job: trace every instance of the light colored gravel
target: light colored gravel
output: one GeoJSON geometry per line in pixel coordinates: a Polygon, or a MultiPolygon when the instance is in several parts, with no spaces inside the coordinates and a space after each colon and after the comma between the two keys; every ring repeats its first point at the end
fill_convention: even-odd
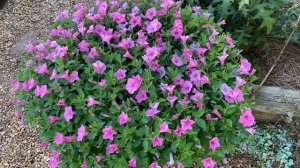
{"type": "Polygon", "coordinates": [[[47,167],[47,163],[48,155],[47,151],[41,150],[38,146],[39,142],[38,137],[39,133],[39,129],[36,127],[26,125],[24,126],[20,126],[20,121],[14,117],[15,108],[14,103],[15,98],[9,82],[10,80],[15,78],[17,71],[17,66],[21,56],[28,41],[34,39],[38,41],[48,33],[51,24],[59,10],[64,9],[70,9],[77,0],[8,0],[4,8],[0,10],[0,168],[42,168],[47,167]]]}

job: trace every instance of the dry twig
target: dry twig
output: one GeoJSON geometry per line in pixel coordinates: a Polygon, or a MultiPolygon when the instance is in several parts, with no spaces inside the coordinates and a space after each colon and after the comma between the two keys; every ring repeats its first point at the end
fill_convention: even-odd
{"type": "Polygon", "coordinates": [[[273,70],[277,64],[284,52],[292,37],[295,32],[295,31],[298,26],[300,19],[300,15],[299,15],[294,27],[294,28],[289,37],[286,41],[285,44],[282,49],[275,61],[270,69],[262,81],[256,88],[254,92],[256,92],[261,89],[261,88],[273,70]]]}

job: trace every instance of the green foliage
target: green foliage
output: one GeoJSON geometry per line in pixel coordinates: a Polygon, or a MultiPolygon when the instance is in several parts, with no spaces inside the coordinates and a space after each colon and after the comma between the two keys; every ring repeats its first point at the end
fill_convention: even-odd
{"type": "MultiPolygon", "coordinates": [[[[203,13],[193,13],[191,7],[180,8],[182,17],[175,17],[180,7],[175,4],[162,14],[154,17],[161,23],[161,27],[153,33],[148,32],[149,20],[144,15],[147,9],[154,6],[160,9],[160,4],[144,4],[129,3],[125,4],[109,4],[108,12],[95,22],[86,17],[93,15],[94,8],[87,10],[79,5],[75,7],[82,10],[78,13],[71,13],[70,17],[85,13],[78,23],[77,18],[59,18],[53,26],[52,35],[45,41],[30,47],[29,52],[20,67],[21,71],[16,82],[18,98],[25,104],[19,104],[18,109],[25,113],[23,117],[28,123],[40,125],[41,131],[41,140],[50,143],[49,148],[53,150],[49,164],[62,167],[86,167],[85,162],[90,167],[106,167],[123,168],[128,166],[128,161],[136,157],[137,168],[147,167],[151,164],[168,165],[174,159],[173,167],[181,162],[186,167],[191,167],[195,164],[202,165],[201,160],[211,157],[216,161],[220,161],[225,157],[224,152],[234,150],[237,143],[241,142],[250,135],[244,127],[251,127],[255,122],[250,110],[247,118],[253,119],[251,125],[245,125],[239,121],[244,109],[249,108],[253,105],[253,99],[250,93],[253,87],[252,82],[255,78],[251,72],[251,65],[243,64],[241,60],[245,61],[233,44],[229,35],[224,33],[220,25],[216,24],[212,18],[206,18],[203,13]],[[142,23],[133,28],[122,24],[118,25],[112,16],[110,12],[121,11],[128,23],[132,16],[131,9],[139,5],[142,23]],[[176,22],[178,27],[183,30],[183,35],[189,36],[186,40],[176,39],[172,31],[176,22]],[[104,138],[104,129],[110,125],[116,133],[112,139],[104,138]],[[208,141],[215,137],[220,140],[220,146],[212,150],[208,141]],[[141,90],[145,90],[147,94],[146,99],[138,103],[137,95],[141,90]],[[161,145],[155,146],[151,139],[157,136],[164,139],[161,145]],[[194,123],[191,127],[184,130],[184,122],[189,117],[194,123]],[[155,49],[158,54],[153,60],[148,59],[154,52],[146,53],[150,47],[155,49]],[[121,124],[120,117],[122,113],[126,113],[129,118],[126,123],[121,124]],[[124,50],[124,38],[134,43],[131,47],[124,50]],[[170,130],[165,132],[161,131],[160,126],[163,122],[167,123],[170,130]],[[118,144],[118,149],[112,153],[106,148],[113,144],[118,144]],[[174,54],[178,56],[183,65],[176,65],[173,60],[174,54]],[[126,70],[125,75],[120,79],[116,73],[120,69],[126,70]],[[147,37],[145,46],[141,41],[139,32],[147,37]],[[32,88],[28,89],[30,78],[37,82],[32,88]],[[129,82],[138,74],[143,81],[129,82]],[[99,55],[89,58],[93,47],[99,55]],[[154,115],[148,115],[155,107],[159,112],[154,115]],[[98,102],[92,105],[88,105],[91,97],[98,102]],[[73,72],[78,74],[76,80],[70,80],[73,72]],[[169,96],[176,96],[177,100],[172,104],[169,96]],[[175,76],[182,78],[177,84],[174,80],[175,76]],[[100,162],[96,160],[96,156],[104,156],[100,162]],[[226,90],[221,92],[220,86],[227,86],[226,90]],[[178,128],[182,129],[179,135],[174,133],[178,128]],[[88,43],[89,47],[82,47],[83,42],[88,43]],[[130,92],[130,87],[137,87],[135,91],[130,92]],[[125,57],[127,52],[131,54],[132,58],[125,57]],[[109,27],[117,34],[109,33],[109,27]],[[107,36],[115,36],[107,42],[107,36]],[[104,65],[105,69],[101,72],[99,67],[104,65]],[[74,112],[70,118],[70,106],[74,112]],[[227,57],[221,62],[220,56],[227,57]],[[42,85],[48,88],[41,91],[42,85]],[[69,36],[66,31],[72,30],[69,36]],[[55,151],[59,152],[59,156],[55,155],[55,151]],[[157,60],[158,67],[154,66],[157,60]],[[197,73],[195,77],[190,74],[197,73]],[[198,54],[204,49],[204,53],[198,54]],[[241,68],[244,72],[238,72],[241,68]],[[191,87],[187,86],[188,81],[191,87]],[[213,112],[218,111],[219,115],[213,112]],[[63,104],[59,103],[63,99],[63,104]]],[[[239,7],[244,8],[248,6],[246,2],[239,7]]],[[[232,1],[226,1],[226,5],[230,5],[232,1]]],[[[225,11],[226,6],[220,6],[225,11]]]]}
{"type": "Polygon", "coordinates": [[[279,163],[283,168],[288,168],[293,167],[294,163],[293,158],[294,160],[293,152],[295,148],[295,141],[289,136],[288,132],[281,126],[270,126],[267,128],[258,128],[252,141],[248,141],[246,149],[243,150],[242,147],[238,150],[241,152],[250,154],[256,157],[259,166],[265,168],[273,168],[275,164],[279,163]]]}
{"type": "MultiPolygon", "coordinates": [[[[296,21],[300,13],[300,9],[298,5],[293,5],[293,3],[288,0],[254,0],[256,1],[248,0],[209,0],[203,1],[193,0],[189,0],[186,4],[196,4],[201,6],[205,10],[214,14],[215,18],[215,21],[219,21],[225,19],[227,24],[224,26],[224,30],[230,32],[234,39],[238,40],[237,46],[248,52],[251,48],[259,46],[261,48],[267,47],[267,38],[273,36],[278,37],[282,37],[286,38],[290,33],[292,28],[292,24],[296,21]]],[[[299,42],[300,31],[299,27],[292,39],[293,42],[299,42]]]]}

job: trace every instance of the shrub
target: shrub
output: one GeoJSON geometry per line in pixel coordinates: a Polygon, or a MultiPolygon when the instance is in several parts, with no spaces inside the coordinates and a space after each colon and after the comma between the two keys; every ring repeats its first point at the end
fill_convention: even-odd
{"type": "Polygon", "coordinates": [[[57,18],[49,38],[40,44],[28,43],[28,54],[24,56],[25,60],[21,67],[22,71],[13,85],[19,98],[17,116],[24,118],[26,122],[40,125],[41,131],[42,147],[51,149],[50,167],[107,167],[159,167],[159,165],[183,167],[202,166],[207,168],[212,167],[224,157],[224,152],[233,151],[238,144],[250,135],[247,131],[253,133],[254,118],[250,108],[253,103],[251,92],[254,71],[248,61],[242,57],[229,35],[222,33],[221,22],[216,24],[209,14],[200,12],[198,7],[181,7],[180,1],[175,3],[170,0],[166,0],[158,3],[141,3],[112,1],[109,3],[96,1],[94,7],[89,9],[79,3],[74,6],[74,12],[62,11],[57,18]]]}
{"type": "MultiPolygon", "coordinates": [[[[256,1],[242,0],[237,1],[231,0],[222,1],[218,0],[207,0],[203,1],[193,0],[188,0],[185,4],[196,4],[200,6],[204,9],[211,13],[215,15],[215,22],[224,19],[230,24],[224,25],[224,30],[231,33],[234,39],[238,39],[237,46],[245,51],[255,48],[253,47],[266,48],[267,46],[267,37],[282,37],[286,38],[291,32],[292,26],[291,22],[295,22],[298,18],[300,7],[287,0],[280,0],[276,1],[272,0],[260,0],[256,1]]],[[[300,27],[294,35],[292,39],[293,42],[299,42],[300,27]]],[[[247,54],[251,54],[251,50],[250,52],[247,54]]]]}

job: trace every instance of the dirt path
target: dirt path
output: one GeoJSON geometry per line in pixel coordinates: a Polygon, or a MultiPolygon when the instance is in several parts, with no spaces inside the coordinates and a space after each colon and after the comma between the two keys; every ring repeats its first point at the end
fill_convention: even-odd
{"type": "Polygon", "coordinates": [[[14,103],[15,100],[9,81],[15,78],[17,65],[28,41],[33,40],[40,40],[41,37],[48,34],[48,30],[55,16],[60,9],[71,7],[75,0],[67,0],[63,1],[57,0],[8,0],[3,9],[0,9],[0,168],[18,168],[22,167],[39,168],[46,167],[48,157],[46,152],[39,149],[38,130],[36,127],[26,126],[20,126],[20,121],[14,117],[15,110],[14,103]]]}

